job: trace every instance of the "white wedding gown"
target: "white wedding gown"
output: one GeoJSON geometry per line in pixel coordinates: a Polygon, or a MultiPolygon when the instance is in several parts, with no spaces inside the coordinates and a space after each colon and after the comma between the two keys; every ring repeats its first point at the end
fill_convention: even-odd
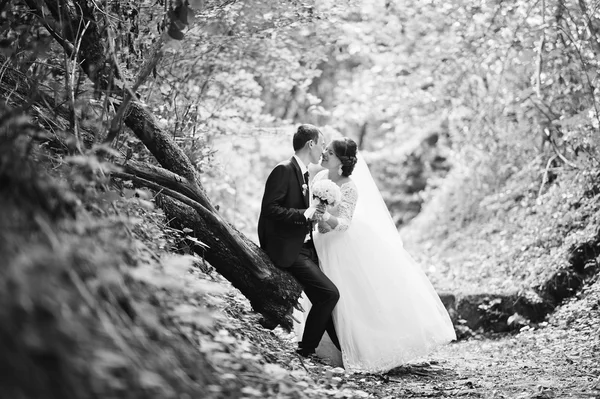
{"type": "MultiPolygon", "coordinates": [[[[426,275],[404,248],[397,230],[364,161],[360,159],[350,182],[341,186],[342,198],[341,204],[327,210],[339,219],[339,225],[333,231],[321,222],[314,234],[314,241],[322,270],[336,285],[340,292],[340,299],[333,313],[334,322],[342,350],[342,361],[346,370],[353,372],[383,372],[425,355],[438,346],[456,339],[454,328],[447,312],[426,275]]],[[[317,173],[313,182],[327,177],[327,170],[317,173]]],[[[302,322],[296,329],[297,334],[303,327],[302,322]]]]}

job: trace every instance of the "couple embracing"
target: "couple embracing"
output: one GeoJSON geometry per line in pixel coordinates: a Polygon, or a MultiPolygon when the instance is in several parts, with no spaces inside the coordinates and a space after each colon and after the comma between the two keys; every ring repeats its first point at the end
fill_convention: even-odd
{"type": "Polygon", "coordinates": [[[358,153],[356,143],[348,138],[336,139],[325,145],[324,135],[313,125],[304,124],[299,126],[293,138],[294,155],[274,168],[266,182],[258,225],[259,243],[276,266],[291,273],[302,287],[311,304],[305,315],[304,330],[296,352],[303,357],[313,356],[326,330],[334,346],[340,351],[344,367],[350,372],[383,372],[425,355],[438,346],[457,338],[447,312],[430,282],[420,267],[404,249],[395,225],[364,161],[358,153]],[[328,180],[339,187],[340,199],[327,206],[311,198],[311,189],[321,180],[328,180]],[[309,181],[308,168],[309,163],[321,165],[323,169],[309,181]]]}

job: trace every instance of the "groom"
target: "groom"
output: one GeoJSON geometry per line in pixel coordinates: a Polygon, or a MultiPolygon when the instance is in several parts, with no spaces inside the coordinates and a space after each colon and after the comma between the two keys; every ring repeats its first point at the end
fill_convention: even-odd
{"type": "MultiPolygon", "coordinates": [[[[333,325],[332,312],[339,298],[339,293],[336,286],[319,268],[317,255],[312,239],[312,221],[305,216],[309,203],[308,172],[307,164],[312,163],[317,164],[325,145],[323,135],[314,125],[304,124],[299,126],[293,138],[293,146],[295,153],[291,158],[278,164],[270,174],[266,182],[258,224],[258,234],[261,248],[265,251],[276,266],[286,270],[296,278],[303,288],[312,305],[307,317],[302,339],[296,352],[306,358],[314,352],[326,330],[334,344],[340,350],[338,338],[333,325]]],[[[312,220],[317,220],[322,216],[324,209],[318,208],[312,220]]]]}

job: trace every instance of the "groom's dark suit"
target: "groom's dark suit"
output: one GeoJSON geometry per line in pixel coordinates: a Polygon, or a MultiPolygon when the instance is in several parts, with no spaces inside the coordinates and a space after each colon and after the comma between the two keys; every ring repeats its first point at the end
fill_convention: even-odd
{"type": "Polygon", "coordinates": [[[290,272],[302,286],[312,305],[307,318],[301,345],[309,351],[317,347],[326,329],[334,344],[339,348],[339,343],[333,325],[331,314],[339,298],[338,290],[328,277],[324,275],[318,266],[318,261],[312,240],[304,244],[305,236],[310,230],[310,225],[303,214],[309,206],[309,196],[307,184],[303,194],[303,185],[306,184],[300,166],[293,156],[288,160],[280,163],[273,169],[266,182],[258,225],[258,234],[261,248],[265,250],[275,265],[290,272]]]}

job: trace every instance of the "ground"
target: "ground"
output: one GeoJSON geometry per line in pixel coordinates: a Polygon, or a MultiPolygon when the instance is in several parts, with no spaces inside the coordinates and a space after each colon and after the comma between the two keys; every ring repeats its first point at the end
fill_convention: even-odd
{"type": "Polygon", "coordinates": [[[230,324],[232,315],[237,327],[221,330],[221,334],[232,338],[222,347],[223,353],[238,353],[238,367],[245,359],[254,358],[269,378],[256,385],[250,373],[245,376],[232,372],[225,376],[230,379],[240,379],[239,384],[250,384],[243,397],[368,398],[539,398],[600,398],[600,281],[588,285],[579,295],[563,305],[545,322],[535,327],[526,327],[517,333],[491,336],[480,335],[441,347],[430,356],[380,375],[368,374],[347,374],[341,368],[301,358],[294,354],[295,336],[280,329],[272,331],[264,330],[254,322],[254,316],[243,298],[233,290],[227,295],[221,311],[226,317],[220,322],[230,324]]]}
{"type": "MultiPolygon", "coordinates": [[[[0,231],[0,253],[8,262],[0,271],[0,360],[1,370],[13,378],[0,378],[0,397],[67,398],[106,397],[160,399],[189,397],[216,398],[408,398],[600,398],[600,282],[597,274],[590,276],[575,294],[561,303],[543,322],[528,323],[508,334],[494,335],[476,329],[470,337],[442,347],[427,357],[379,375],[347,374],[342,368],[303,359],[294,353],[296,336],[281,329],[267,330],[261,327],[246,298],[200,258],[179,253],[185,249],[185,233],[168,227],[162,213],[152,205],[149,192],[98,185],[95,180],[82,180],[82,173],[74,175],[82,187],[82,206],[56,193],[68,192],[48,178],[9,180],[2,199],[0,219],[8,228],[0,231]]],[[[569,230],[569,238],[554,255],[537,259],[536,271],[558,266],[549,262],[565,256],[571,244],[583,242],[594,236],[598,222],[594,215],[596,192],[576,208],[568,202],[563,207],[579,212],[565,221],[568,212],[559,213],[552,234],[539,239],[538,248],[569,230]]],[[[453,285],[468,275],[484,289],[490,289],[484,275],[474,275],[458,257],[447,256],[448,270],[461,270],[451,281],[453,285]]],[[[483,246],[463,253],[487,260],[479,265],[479,271],[492,270],[498,262],[483,246]]],[[[528,252],[518,265],[524,269],[537,254],[528,252]]],[[[476,236],[461,232],[463,248],[468,248],[468,240],[476,236]]],[[[525,206],[514,211],[518,216],[529,209],[525,206]]],[[[506,248],[515,248],[516,237],[506,248]]],[[[524,236],[535,234],[522,228],[524,236]]]]}

